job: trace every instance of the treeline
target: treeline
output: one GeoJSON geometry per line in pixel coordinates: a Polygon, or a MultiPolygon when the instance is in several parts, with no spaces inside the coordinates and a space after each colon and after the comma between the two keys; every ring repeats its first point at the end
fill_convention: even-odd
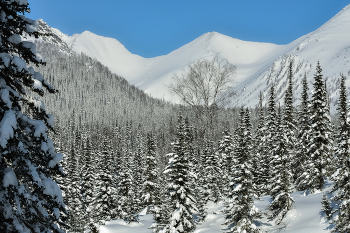
{"type": "MultiPolygon", "coordinates": [[[[205,204],[210,201],[215,202],[224,201],[226,222],[233,232],[260,232],[255,224],[263,213],[254,207],[254,200],[263,195],[271,195],[272,200],[265,214],[277,224],[281,224],[294,202],[290,195],[295,190],[303,191],[307,194],[322,191],[327,179],[332,177],[336,184],[333,191],[334,196],[331,200],[324,198],[324,209],[329,217],[343,213],[346,209],[332,207],[346,205],[347,191],[340,191],[348,178],[345,171],[339,176],[339,169],[346,171],[350,168],[347,161],[349,153],[348,149],[349,125],[347,115],[345,76],[341,77],[341,97],[339,101],[339,125],[337,129],[331,120],[327,90],[320,65],[317,65],[311,98],[309,98],[309,88],[305,77],[302,83],[303,88],[299,107],[293,107],[293,63],[289,67],[287,91],[282,106],[276,103],[274,86],[271,84],[267,106],[263,106],[262,97],[256,109],[226,109],[217,112],[217,131],[221,130],[221,138],[210,138],[202,134],[200,123],[185,107],[175,109],[181,113],[176,120],[172,118],[167,125],[169,132],[164,134],[157,128],[151,129],[140,122],[136,124],[132,120],[120,123],[116,119],[112,126],[93,124],[89,126],[76,124],[75,115],[65,131],[70,135],[63,144],[67,155],[65,160],[66,176],[62,182],[67,205],[70,215],[69,222],[73,233],[89,228],[97,232],[97,225],[111,219],[124,219],[127,223],[138,221],[138,213],[147,206],[154,217],[155,223],[150,227],[155,232],[172,232],[193,232],[198,221],[203,221],[206,216],[205,204]]],[[[333,221],[339,228],[348,222],[347,214],[333,221]]]]}

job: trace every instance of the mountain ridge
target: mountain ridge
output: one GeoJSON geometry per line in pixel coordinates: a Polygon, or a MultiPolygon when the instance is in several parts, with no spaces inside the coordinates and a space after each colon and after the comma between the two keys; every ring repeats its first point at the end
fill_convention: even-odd
{"type": "MultiPolygon", "coordinates": [[[[276,85],[278,100],[282,100],[285,91],[286,67],[289,62],[293,62],[295,101],[297,105],[301,88],[300,81],[306,72],[310,84],[312,82],[315,65],[319,60],[324,71],[324,75],[329,81],[329,87],[332,108],[337,103],[333,102],[337,97],[336,81],[339,77],[339,72],[350,76],[350,18],[350,4],[341,11],[316,30],[285,45],[278,45],[270,43],[244,41],[215,32],[208,32],[168,54],[152,58],[144,58],[128,51],[123,44],[116,39],[100,36],[88,31],[70,36],[63,34],[57,29],[50,29],[49,25],[45,30],[51,30],[60,40],[56,39],[57,43],[65,42],[67,48],[77,53],[82,52],[106,65],[112,72],[122,76],[132,84],[138,87],[154,97],[161,98],[171,101],[179,101],[170,95],[166,86],[172,82],[171,76],[182,72],[192,63],[201,59],[211,59],[216,56],[229,62],[237,67],[233,88],[237,94],[232,105],[253,107],[257,104],[258,96],[261,90],[266,95],[271,85],[276,85]]],[[[347,82],[349,88],[350,83],[347,82]]]]}

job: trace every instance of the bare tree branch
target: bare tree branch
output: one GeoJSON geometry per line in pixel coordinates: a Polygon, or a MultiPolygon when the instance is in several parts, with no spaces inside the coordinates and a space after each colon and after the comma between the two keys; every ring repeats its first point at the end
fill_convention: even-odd
{"type": "Polygon", "coordinates": [[[186,104],[190,106],[195,110],[197,114],[204,117],[210,129],[212,126],[212,122],[215,112],[218,107],[224,107],[232,97],[232,93],[228,92],[230,88],[236,68],[225,59],[220,60],[217,55],[213,60],[205,60],[207,59],[200,60],[190,65],[188,69],[184,70],[180,75],[176,74],[173,77],[173,84],[169,85],[168,87],[171,92],[175,94],[186,104]]]}

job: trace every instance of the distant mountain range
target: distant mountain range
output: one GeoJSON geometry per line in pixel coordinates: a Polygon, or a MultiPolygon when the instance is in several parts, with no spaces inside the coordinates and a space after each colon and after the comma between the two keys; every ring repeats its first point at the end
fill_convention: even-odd
{"type": "MultiPolygon", "coordinates": [[[[170,95],[166,86],[172,82],[171,77],[176,73],[181,72],[192,63],[200,59],[211,59],[217,55],[221,58],[224,58],[237,67],[235,80],[232,86],[237,94],[232,104],[236,106],[246,106],[253,107],[257,104],[259,92],[263,92],[266,100],[268,95],[268,90],[272,84],[276,85],[277,99],[282,102],[286,86],[287,67],[290,61],[294,61],[294,91],[295,103],[297,105],[301,90],[301,80],[306,72],[308,78],[310,91],[312,88],[313,76],[317,62],[320,62],[324,76],[327,80],[327,85],[331,100],[331,108],[334,112],[338,94],[340,72],[350,77],[350,4],[317,30],[299,38],[287,45],[277,45],[268,43],[248,42],[226,36],[216,32],[210,32],[203,35],[191,42],[166,55],[152,58],[146,58],[130,53],[118,40],[100,36],[88,31],[70,36],[64,34],[57,29],[49,27],[43,20],[39,20],[41,31],[53,33],[52,37],[43,38],[43,40],[53,43],[59,44],[62,50],[68,52],[84,53],[89,56],[96,59],[106,66],[113,72],[123,77],[132,84],[154,97],[161,98],[171,101],[175,99],[170,95]]],[[[350,90],[350,81],[347,79],[347,85],[350,90]]]]}

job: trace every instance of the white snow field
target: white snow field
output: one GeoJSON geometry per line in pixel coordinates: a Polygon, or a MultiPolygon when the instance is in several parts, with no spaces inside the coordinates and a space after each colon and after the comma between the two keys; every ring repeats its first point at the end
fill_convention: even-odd
{"type": "MultiPolygon", "coordinates": [[[[295,201],[294,207],[288,214],[284,221],[284,225],[276,226],[263,215],[263,218],[257,221],[256,224],[263,232],[274,233],[280,232],[297,233],[321,233],[330,232],[329,225],[326,221],[321,211],[322,207],[321,203],[322,197],[322,193],[310,194],[306,196],[301,192],[295,192],[291,195],[295,201]]],[[[100,233],[152,233],[152,229],[148,229],[153,222],[152,215],[145,215],[144,211],[140,213],[140,222],[128,225],[122,220],[113,220],[108,222],[104,225],[100,226],[100,233]]],[[[222,211],[224,207],[222,202],[217,204],[209,203],[207,206],[207,210],[208,214],[204,222],[197,225],[195,233],[214,233],[229,232],[229,229],[223,224],[225,220],[222,211]]],[[[266,210],[270,200],[270,196],[263,196],[260,201],[256,201],[255,204],[258,209],[266,213],[266,210]]],[[[330,191],[331,187],[329,184],[328,187],[323,191],[330,191]]]]}

